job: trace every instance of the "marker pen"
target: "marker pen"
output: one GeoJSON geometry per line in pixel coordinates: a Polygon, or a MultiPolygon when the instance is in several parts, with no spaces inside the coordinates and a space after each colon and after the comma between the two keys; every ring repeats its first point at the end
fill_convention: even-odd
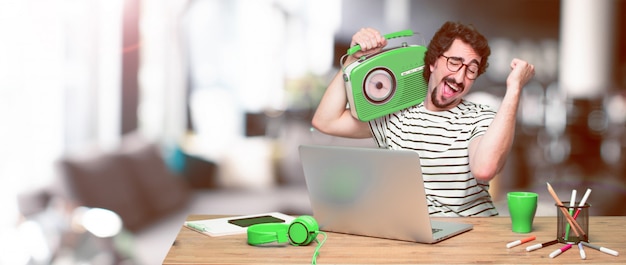
{"type": "Polygon", "coordinates": [[[536,237],[535,236],[531,236],[520,240],[518,240],[511,242],[506,245],[507,248],[511,248],[518,245],[531,241],[536,239],[536,237]]]}
{"type": "Polygon", "coordinates": [[[585,260],[586,258],[586,254],[584,250],[583,245],[582,243],[578,243],[578,247],[580,252],[581,259],[585,260]]]}
{"type": "MultiPolygon", "coordinates": [[[[569,214],[572,215],[574,214],[575,200],[577,191],[574,189],[572,192],[570,203],[569,214]]],[[[570,228],[570,224],[569,223],[566,225],[566,229],[564,237],[565,240],[569,239],[570,228]]]]}
{"type": "Polygon", "coordinates": [[[558,240],[554,240],[552,241],[551,241],[543,243],[533,245],[526,248],[526,251],[532,251],[545,247],[555,244],[559,241],[558,240]]]}
{"type": "Polygon", "coordinates": [[[187,223],[186,225],[189,227],[202,232],[206,232],[207,230],[205,226],[200,224],[192,223],[187,223]]]}
{"type": "Polygon", "coordinates": [[[572,247],[572,244],[567,244],[567,245],[561,248],[556,250],[549,254],[549,257],[552,258],[556,257],[557,256],[566,251],[572,247]]]}
{"type": "Polygon", "coordinates": [[[600,251],[604,253],[609,254],[614,256],[618,256],[619,254],[617,251],[613,250],[607,248],[594,245],[591,244],[584,241],[579,242],[586,246],[600,251]]]}
{"type": "Polygon", "coordinates": [[[579,204],[579,208],[578,208],[573,216],[574,219],[576,219],[579,214],[581,210],[580,206],[581,207],[583,207],[585,204],[591,192],[591,189],[587,189],[582,199],[579,204]]]}

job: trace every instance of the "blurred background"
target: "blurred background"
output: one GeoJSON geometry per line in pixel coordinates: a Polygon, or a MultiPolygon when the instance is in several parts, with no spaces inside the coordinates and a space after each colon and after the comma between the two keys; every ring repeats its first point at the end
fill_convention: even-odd
{"type": "Polygon", "coordinates": [[[389,46],[398,45],[396,41],[425,45],[444,22],[450,20],[473,24],[489,39],[492,50],[488,72],[477,80],[469,99],[497,107],[504,92],[511,59],[517,56],[536,65],[536,77],[525,88],[520,106],[514,147],[503,173],[492,184],[492,193],[501,213],[506,216],[505,193],[512,190],[530,190],[540,192],[539,214],[553,215],[555,210],[544,185],[550,181],[563,201],[569,200],[572,188],[577,190],[579,200],[586,189],[593,189],[589,200],[594,215],[625,215],[626,211],[620,204],[626,197],[626,0],[476,0],[472,1],[438,0],[0,0],[0,162],[0,206],[1,264],[160,264],[188,214],[249,214],[271,211],[299,214],[311,213],[296,147],[302,144],[374,146],[372,139],[357,140],[332,137],[312,130],[310,120],[327,84],[339,68],[339,58],[347,51],[352,34],[363,27],[375,27],[385,34],[410,28],[419,35],[392,41],[389,46]]]}

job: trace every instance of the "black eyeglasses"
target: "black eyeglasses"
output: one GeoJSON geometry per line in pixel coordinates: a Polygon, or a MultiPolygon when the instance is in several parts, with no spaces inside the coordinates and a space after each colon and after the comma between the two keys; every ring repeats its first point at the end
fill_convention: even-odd
{"type": "Polygon", "coordinates": [[[466,66],[465,76],[469,79],[471,80],[475,80],[478,76],[479,67],[478,64],[474,63],[465,64],[463,63],[463,59],[459,57],[449,57],[444,55],[440,55],[443,57],[447,59],[447,67],[450,71],[455,72],[459,71],[463,66],[466,66]]]}

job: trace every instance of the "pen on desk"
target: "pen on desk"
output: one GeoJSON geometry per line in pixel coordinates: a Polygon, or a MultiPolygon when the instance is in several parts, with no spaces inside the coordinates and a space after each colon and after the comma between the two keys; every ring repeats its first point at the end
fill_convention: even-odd
{"type": "Polygon", "coordinates": [[[536,239],[536,237],[535,236],[531,236],[520,240],[518,240],[511,242],[506,245],[507,248],[511,248],[518,245],[531,241],[536,239]]]}
{"type": "Polygon", "coordinates": [[[583,259],[586,259],[586,254],[583,247],[583,244],[579,242],[578,245],[579,250],[581,258],[581,259],[585,260],[583,259]]]}
{"type": "Polygon", "coordinates": [[[532,251],[545,247],[555,244],[559,241],[557,240],[554,240],[547,242],[533,245],[526,248],[526,251],[532,251]]]}
{"type": "Polygon", "coordinates": [[[200,224],[191,223],[187,223],[187,226],[191,228],[202,232],[206,232],[207,230],[205,226],[200,224]]]}
{"type": "Polygon", "coordinates": [[[567,244],[567,245],[561,248],[556,250],[549,254],[549,257],[552,258],[556,257],[557,256],[566,251],[572,247],[572,244],[567,244]]]}
{"type": "MultiPolygon", "coordinates": [[[[587,189],[584,195],[579,204],[579,207],[583,207],[585,205],[588,198],[591,192],[591,189],[587,189]]],[[[573,219],[576,219],[581,210],[581,208],[578,208],[573,216],[573,219]]]]}
{"type": "Polygon", "coordinates": [[[584,241],[579,242],[586,246],[600,251],[604,253],[609,254],[614,256],[618,256],[619,254],[617,251],[613,250],[607,248],[594,245],[591,244],[584,241]]]}

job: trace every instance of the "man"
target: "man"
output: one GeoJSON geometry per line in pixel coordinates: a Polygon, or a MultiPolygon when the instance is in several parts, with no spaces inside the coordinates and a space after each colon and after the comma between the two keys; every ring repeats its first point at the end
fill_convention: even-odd
{"type": "MultiPolygon", "coordinates": [[[[312,120],[313,127],[324,133],[343,137],[358,138],[373,137],[380,148],[416,150],[420,156],[430,214],[437,216],[494,216],[498,214],[488,191],[490,181],[502,170],[513,141],[517,109],[522,88],[534,75],[534,66],[520,59],[513,59],[510,66],[512,70],[506,81],[506,92],[497,113],[485,106],[466,101],[462,98],[469,93],[476,78],[485,72],[490,51],[486,38],[473,27],[453,22],[446,22],[436,33],[429,45],[425,57],[424,77],[428,82],[427,94],[423,103],[368,122],[362,122],[353,117],[347,107],[347,98],[341,71],[331,81],[312,120]]],[[[345,66],[364,55],[379,52],[387,45],[386,39],[375,29],[363,28],[353,36],[351,45],[359,44],[362,50],[346,59],[345,66]]]]}

